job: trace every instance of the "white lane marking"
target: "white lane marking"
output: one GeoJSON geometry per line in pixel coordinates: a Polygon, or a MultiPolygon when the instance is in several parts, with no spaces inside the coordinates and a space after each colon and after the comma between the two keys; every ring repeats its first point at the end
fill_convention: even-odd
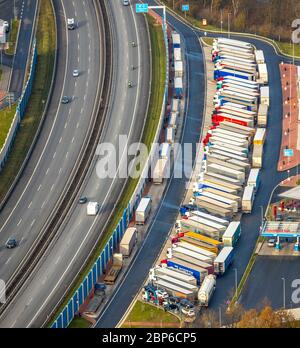
{"type": "MultiPolygon", "coordinates": [[[[61,105],[59,104],[52,127],[48,136],[46,143],[37,163],[31,177],[30,177],[26,186],[19,198],[16,204],[12,210],[8,217],[1,227],[0,232],[5,228],[7,224],[10,219],[14,214],[16,209],[17,209],[19,204],[28,188],[31,183],[33,178],[42,159],[43,158],[46,151],[56,124],[57,123],[57,119],[60,111],[61,105]]],[[[69,44],[69,40],[68,35],[67,28],[65,28],[66,34],[66,41],[67,39],[66,45],[67,49],[66,52],[66,56],[65,65],[68,66],[69,48],[68,50],[69,44]]],[[[62,99],[65,86],[66,82],[67,71],[68,69],[66,67],[65,72],[64,79],[60,99],[62,99]]],[[[67,18],[63,2],[62,4],[64,12],[65,18],[67,18]]]]}
{"type": "Polygon", "coordinates": [[[33,299],[32,296],[27,303],[27,307],[28,306],[32,303],[33,299]]]}
{"type": "Polygon", "coordinates": [[[30,227],[31,227],[35,224],[36,220],[35,218],[31,223],[30,227]]]}
{"type": "Polygon", "coordinates": [[[79,127],[79,121],[76,126],[77,130],[79,127]]]}
{"type": "MultiPolygon", "coordinates": [[[[69,270],[77,256],[85,244],[85,243],[98,220],[98,218],[96,217],[81,243],[78,247],[75,253],[69,263],[67,267],[59,279],[53,287],[50,293],[42,304],[26,327],[30,327],[31,325],[49,300],[50,298],[56,290],[59,285],[69,270]]],[[[124,156],[127,155],[127,151],[124,149],[114,178],[100,208],[100,212],[106,202],[106,201],[110,194],[111,189],[114,187],[114,183],[117,178],[117,174],[119,171],[124,156]]],[[[138,88],[138,93],[135,101],[135,105],[133,114],[134,116],[132,120],[127,141],[127,143],[131,136],[132,130],[135,124],[135,120],[137,112],[137,106],[139,99],[140,90],[138,88]]],[[[134,21],[136,29],[137,37],[137,41],[138,47],[140,47],[139,42],[138,30],[136,21],[135,16],[134,21]]],[[[141,58],[139,53],[138,58],[138,64],[140,67],[140,60],[141,58]]],[[[138,72],[138,82],[140,79],[140,72],[138,72]]],[[[131,10],[134,17],[133,8],[132,9],[131,10]]],[[[140,54],[140,49],[139,52],[140,54]]]]}
{"type": "Polygon", "coordinates": [[[66,122],[64,127],[66,130],[68,123],[68,122],[66,122]]]}
{"type": "Polygon", "coordinates": [[[73,137],[71,142],[74,143],[75,139],[74,137],[73,137]]]}
{"type": "Polygon", "coordinates": [[[31,201],[32,202],[28,205],[28,209],[30,209],[30,207],[31,207],[33,202],[31,201]]]}
{"type": "Polygon", "coordinates": [[[59,141],[60,144],[62,141],[62,136],[59,141]]]}
{"type": "Polygon", "coordinates": [[[12,257],[8,257],[10,258],[5,262],[5,266],[6,265],[11,261],[12,257]]]}
{"type": "Polygon", "coordinates": [[[47,201],[44,201],[41,207],[42,210],[44,206],[45,206],[46,202],[47,201]]]}
{"type": "Polygon", "coordinates": [[[46,172],[46,176],[47,176],[50,170],[50,168],[48,168],[46,172]]]}
{"type": "Polygon", "coordinates": [[[37,190],[38,191],[40,191],[41,187],[42,189],[42,184],[41,186],[40,184],[37,190]]]}
{"type": "Polygon", "coordinates": [[[59,256],[56,261],[55,264],[57,265],[59,262],[61,258],[61,256],[59,256]]]}
{"type": "Polygon", "coordinates": [[[59,176],[61,174],[62,170],[62,168],[60,168],[59,172],[59,176]]]}
{"type": "Polygon", "coordinates": [[[54,183],[51,187],[50,191],[52,191],[55,185],[54,183]]]}
{"type": "Polygon", "coordinates": [[[55,159],[56,155],[56,151],[53,156],[53,159],[55,159]]]}

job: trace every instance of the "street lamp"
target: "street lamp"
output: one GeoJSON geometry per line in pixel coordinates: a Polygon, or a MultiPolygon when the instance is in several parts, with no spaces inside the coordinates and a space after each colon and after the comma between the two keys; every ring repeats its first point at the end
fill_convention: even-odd
{"type": "Polygon", "coordinates": [[[264,217],[264,213],[263,206],[260,206],[261,212],[261,223],[260,230],[262,233],[263,227],[264,217]]]}
{"type": "Polygon", "coordinates": [[[283,307],[285,310],[286,306],[286,304],[285,301],[286,303],[285,298],[286,298],[285,293],[285,278],[283,277],[281,278],[283,282],[283,307]]]}

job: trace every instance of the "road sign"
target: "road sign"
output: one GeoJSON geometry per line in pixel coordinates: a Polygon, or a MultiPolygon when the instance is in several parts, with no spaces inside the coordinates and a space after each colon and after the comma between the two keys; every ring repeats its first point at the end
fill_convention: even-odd
{"type": "Polygon", "coordinates": [[[148,7],[150,6],[147,4],[136,4],[136,13],[148,13],[149,9],[148,7]]]}
{"type": "Polygon", "coordinates": [[[294,154],[293,149],[284,149],[284,156],[287,157],[293,157],[294,154]]]}
{"type": "Polygon", "coordinates": [[[182,11],[185,12],[189,11],[189,4],[183,4],[182,7],[182,11]]]}

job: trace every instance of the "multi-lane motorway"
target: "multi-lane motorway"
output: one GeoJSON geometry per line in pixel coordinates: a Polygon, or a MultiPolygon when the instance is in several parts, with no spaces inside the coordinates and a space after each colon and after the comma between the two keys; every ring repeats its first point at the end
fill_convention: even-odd
{"type": "MultiPolygon", "coordinates": [[[[23,288],[16,299],[2,317],[1,326],[10,326],[21,327],[43,325],[48,315],[62,297],[67,287],[78,273],[79,269],[87,258],[87,254],[93,247],[100,236],[104,226],[126,180],[117,178],[100,180],[96,173],[97,158],[96,158],[85,181],[82,194],[100,203],[101,209],[99,216],[95,218],[86,216],[86,207],[76,205],[68,220],[62,227],[60,235],[23,288]]],[[[144,17],[136,17],[131,7],[123,7],[117,2],[108,2],[108,11],[112,22],[113,34],[113,65],[114,69],[112,94],[106,123],[103,130],[101,142],[110,142],[118,148],[118,134],[128,135],[130,144],[140,140],[147,112],[150,87],[150,55],[148,33],[144,17]],[[133,83],[133,88],[128,88],[127,84],[130,79],[133,83]],[[132,41],[137,43],[136,47],[131,46],[132,41]],[[129,69],[132,65],[136,66],[134,70],[129,69]]],[[[88,8],[88,16],[84,22],[92,25],[93,12],[88,8]]],[[[120,157],[122,162],[127,158],[127,154],[122,147],[120,157]]],[[[86,99],[90,92],[82,88],[82,98],[86,99]]],[[[93,54],[85,53],[86,59],[93,59],[93,54]]],[[[80,28],[73,33],[80,35],[83,28],[80,28]]],[[[79,42],[79,48],[84,50],[84,44],[79,42]]],[[[42,186],[39,191],[34,192],[35,196],[44,188],[42,186]]],[[[55,180],[58,185],[59,179],[56,175],[55,180]]],[[[55,185],[51,191],[58,190],[55,185]]],[[[98,75],[91,71],[91,76],[98,75]]],[[[69,157],[74,156],[70,150],[69,157]]],[[[65,160],[61,159],[61,163],[65,160]]]]}

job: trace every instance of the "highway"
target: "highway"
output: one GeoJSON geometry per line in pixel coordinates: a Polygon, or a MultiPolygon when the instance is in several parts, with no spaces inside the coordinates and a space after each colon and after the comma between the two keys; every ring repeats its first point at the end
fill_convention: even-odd
{"type": "MultiPolygon", "coordinates": [[[[101,205],[101,213],[95,218],[86,216],[86,206],[76,205],[70,215],[68,220],[62,227],[58,237],[32,275],[24,285],[15,301],[11,305],[3,317],[0,326],[7,327],[41,327],[56,304],[60,301],[67,287],[75,277],[98,239],[125,183],[125,179],[114,178],[100,179],[96,176],[97,156],[94,161],[84,183],[81,194],[87,196],[89,200],[98,201],[101,205]]],[[[119,134],[129,135],[129,144],[140,140],[145,120],[149,97],[150,61],[149,43],[146,25],[144,17],[134,15],[133,6],[127,7],[121,6],[120,2],[109,2],[108,6],[113,30],[113,85],[108,114],[102,135],[101,143],[110,142],[117,147],[119,134]],[[128,88],[127,83],[129,79],[133,82],[133,88],[128,88]],[[130,46],[132,41],[137,42],[137,47],[130,46]],[[132,71],[130,68],[132,64],[137,68],[132,71]]],[[[127,158],[127,154],[122,147],[120,164],[127,158]]]]}
{"type": "Polygon", "coordinates": [[[100,57],[98,27],[95,11],[91,2],[63,1],[55,0],[58,28],[58,60],[57,73],[53,93],[43,129],[30,160],[24,172],[20,181],[2,212],[0,219],[0,278],[6,281],[9,279],[28,251],[55,205],[75,164],[91,121],[99,82],[94,76],[101,77],[103,64],[100,57]],[[79,29],[66,32],[65,20],[66,16],[75,17],[79,24],[79,29]],[[16,249],[11,250],[5,249],[5,243],[10,236],[16,238],[19,244],[16,249]],[[62,95],[72,96],[72,101],[66,105],[61,104],[62,95]],[[72,77],[72,70],[77,67],[80,71],[80,75],[77,79],[72,77]]]}
{"type": "MultiPolygon", "coordinates": [[[[19,37],[16,49],[16,54],[12,57],[3,54],[3,64],[13,68],[11,75],[10,86],[9,91],[14,93],[15,99],[20,98],[25,81],[25,77],[27,62],[30,53],[31,43],[34,35],[35,21],[39,2],[35,0],[16,0],[15,4],[18,17],[20,20],[20,26],[19,37]]],[[[12,0],[0,0],[1,19],[9,21],[14,17],[13,4],[12,0]]]]}
{"type": "MultiPolygon", "coordinates": [[[[261,206],[266,209],[271,192],[278,183],[287,177],[286,173],[277,171],[277,163],[280,146],[282,113],[282,103],[281,88],[278,64],[283,60],[290,61],[286,57],[278,56],[272,46],[262,41],[232,35],[230,37],[253,43],[258,49],[264,50],[269,72],[270,98],[271,102],[266,145],[264,149],[264,166],[261,179],[261,187],[257,194],[253,211],[251,215],[244,214],[242,220],[242,235],[235,251],[235,258],[232,266],[223,277],[218,279],[216,291],[210,303],[210,308],[216,310],[220,307],[225,308],[227,301],[231,299],[235,284],[235,268],[237,272],[237,279],[240,280],[247,265],[258,236],[261,219],[261,206]]],[[[181,201],[185,192],[185,180],[172,179],[169,187],[149,232],[148,236],[137,257],[134,261],[121,285],[116,291],[112,300],[98,320],[96,327],[115,327],[121,319],[146,278],[147,274],[158,254],[170,229],[175,223],[181,201]]],[[[188,68],[189,76],[189,103],[183,141],[195,143],[199,141],[201,133],[202,112],[205,101],[205,88],[203,84],[205,80],[202,51],[197,41],[196,37],[204,36],[204,32],[195,30],[168,14],[167,20],[175,29],[183,35],[187,51],[186,57],[189,64],[188,68]],[[192,122],[193,127],[188,125],[192,122]]],[[[293,169],[289,175],[293,176],[297,170],[293,169]]],[[[208,33],[207,36],[215,37],[223,35],[212,35],[208,33]]],[[[149,3],[154,4],[151,0],[149,3]]]]}

